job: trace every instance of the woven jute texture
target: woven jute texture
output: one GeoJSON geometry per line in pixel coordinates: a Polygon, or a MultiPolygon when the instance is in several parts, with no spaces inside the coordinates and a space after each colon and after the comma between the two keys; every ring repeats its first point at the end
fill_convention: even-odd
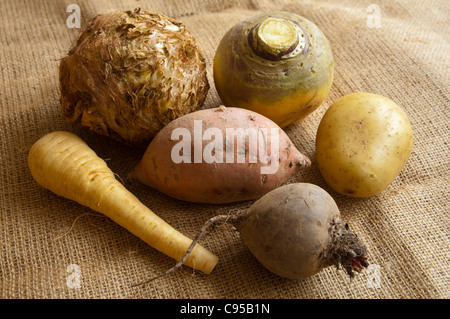
{"type": "MultiPolygon", "coordinates": [[[[94,1],[70,0],[0,1],[0,177],[0,298],[284,298],[450,298],[449,235],[449,109],[450,3],[446,1],[376,1],[372,0],[320,1],[186,0],[94,1]],[[211,86],[204,108],[221,105],[212,76],[212,60],[220,40],[227,30],[240,21],[263,12],[283,10],[300,14],[318,25],[330,41],[335,59],[335,77],[330,94],[322,106],[311,115],[285,129],[297,148],[313,160],[310,168],[297,174],[291,182],[304,181],[321,186],[335,198],[344,219],[367,246],[370,266],[351,281],[343,270],[330,267],[312,277],[302,280],[283,279],[269,272],[251,255],[235,229],[226,224],[217,226],[201,239],[201,244],[219,256],[219,263],[211,274],[206,275],[185,266],[179,271],[143,287],[130,286],[161,273],[174,265],[175,261],[152,248],[104,216],[69,200],[59,197],[36,184],[28,170],[27,157],[31,145],[44,134],[54,130],[67,130],[75,133],[87,142],[118,176],[124,178],[139,160],[143,152],[68,124],[61,115],[58,70],[60,59],[66,55],[90,19],[98,14],[116,10],[132,10],[136,7],[169,16],[183,22],[196,38],[206,57],[208,77],[211,86]],[[409,116],[414,130],[414,147],[409,161],[394,182],[382,194],[366,199],[355,199],[340,195],[329,188],[319,173],[315,158],[315,135],[321,117],[334,100],[355,91],[366,91],[387,96],[399,104],[409,116]],[[72,27],[70,15],[74,12],[71,3],[79,6],[81,28],[72,27]]],[[[194,204],[175,200],[142,185],[132,184],[129,189],[146,205],[181,232],[193,238],[206,220],[218,214],[239,213],[248,208],[252,202],[222,205],[194,204]]]]}

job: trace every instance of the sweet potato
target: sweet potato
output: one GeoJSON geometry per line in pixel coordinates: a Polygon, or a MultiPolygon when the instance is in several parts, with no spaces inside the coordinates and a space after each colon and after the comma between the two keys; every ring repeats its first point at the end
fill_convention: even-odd
{"type": "Polygon", "coordinates": [[[164,127],[151,142],[141,160],[129,176],[174,198],[193,202],[212,203],[226,203],[256,199],[287,182],[296,172],[310,164],[309,159],[300,153],[284,131],[271,120],[255,112],[239,108],[227,108],[221,107],[197,111],[176,119],[164,127]]]}

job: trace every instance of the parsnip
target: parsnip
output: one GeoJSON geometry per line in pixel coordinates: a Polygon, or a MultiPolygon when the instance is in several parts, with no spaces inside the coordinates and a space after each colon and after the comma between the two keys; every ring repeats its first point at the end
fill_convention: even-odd
{"type": "MultiPolygon", "coordinates": [[[[38,184],[58,195],[77,202],[105,215],[135,235],[154,248],[179,261],[188,249],[192,241],[172,227],[142,203],[119,182],[103,160],[82,140],[71,132],[55,131],[44,136],[33,145],[28,155],[28,164],[33,177],[38,184]]],[[[204,273],[209,274],[218,262],[219,258],[200,245],[196,245],[185,264],[204,273]]]]}

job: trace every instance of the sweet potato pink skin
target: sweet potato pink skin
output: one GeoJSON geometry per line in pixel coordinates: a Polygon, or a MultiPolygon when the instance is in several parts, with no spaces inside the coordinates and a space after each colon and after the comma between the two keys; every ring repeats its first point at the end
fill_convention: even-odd
{"type": "MultiPolygon", "coordinates": [[[[151,142],[141,160],[135,168],[133,175],[137,180],[174,198],[192,202],[221,204],[256,199],[287,182],[297,172],[310,164],[309,159],[300,153],[286,134],[277,124],[260,114],[240,108],[228,108],[221,107],[194,112],[176,119],[164,127],[151,142]],[[176,163],[172,160],[171,153],[173,148],[180,140],[172,139],[172,132],[177,128],[187,128],[194,137],[194,120],[202,120],[203,133],[207,128],[217,128],[221,130],[225,139],[227,128],[246,128],[267,129],[266,144],[269,151],[271,147],[271,128],[279,128],[279,159],[278,170],[272,174],[261,174],[261,167],[271,164],[258,161],[250,164],[248,142],[246,146],[245,163],[237,163],[236,158],[233,163],[227,163],[224,156],[224,163],[206,163],[203,159],[201,163],[195,163],[191,153],[191,163],[176,163]]],[[[191,138],[191,149],[194,153],[194,138],[191,138]]],[[[223,141],[223,154],[226,154],[226,142],[223,141]]],[[[203,148],[212,141],[203,140],[203,148]]]]}

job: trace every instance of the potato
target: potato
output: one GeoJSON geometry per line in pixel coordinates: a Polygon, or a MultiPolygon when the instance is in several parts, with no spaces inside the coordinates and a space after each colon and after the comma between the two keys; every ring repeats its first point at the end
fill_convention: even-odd
{"type": "Polygon", "coordinates": [[[174,198],[193,202],[212,203],[226,203],[256,199],[286,182],[300,169],[310,165],[309,159],[300,153],[283,130],[271,120],[255,112],[239,108],[227,108],[223,107],[201,110],[178,118],[164,127],[151,142],[141,160],[135,168],[132,177],[174,198]]]}
{"type": "Polygon", "coordinates": [[[413,143],[413,131],[409,120],[405,112],[394,102],[386,97],[370,93],[361,92],[347,95],[340,98],[329,108],[323,117],[318,128],[316,139],[316,156],[319,169],[326,182],[337,192],[353,197],[368,197],[381,193],[396,178],[406,163],[412,151],[413,143]]]}

